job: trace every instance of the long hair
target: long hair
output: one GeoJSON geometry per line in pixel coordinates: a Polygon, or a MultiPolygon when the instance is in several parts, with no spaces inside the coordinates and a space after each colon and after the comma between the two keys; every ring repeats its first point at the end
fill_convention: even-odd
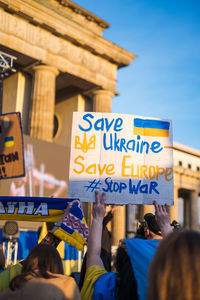
{"type": "Polygon", "coordinates": [[[5,262],[6,262],[4,253],[3,252],[2,246],[0,244],[0,270],[4,270],[5,268],[5,262]]]}
{"type": "Polygon", "coordinates": [[[192,231],[173,232],[165,239],[161,241],[153,260],[150,266],[148,280],[147,300],[195,300],[200,299],[200,233],[192,231]]]}
{"type": "Polygon", "coordinates": [[[115,266],[118,273],[117,281],[116,286],[116,295],[117,299],[122,300],[126,299],[127,300],[136,300],[138,299],[137,290],[137,285],[130,259],[126,251],[123,247],[119,246],[117,250],[115,266]]]}
{"type": "Polygon", "coordinates": [[[56,276],[52,275],[55,274],[64,274],[63,269],[62,261],[58,252],[54,247],[49,245],[43,244],[39,244],[33,248],[27,257],[23,262],[22,274],[16,276],[10,283],[10,289],[13,290],[20,288],[21,288],[24,283],[33,277],[45,278],[48,279],[56,276]]]}

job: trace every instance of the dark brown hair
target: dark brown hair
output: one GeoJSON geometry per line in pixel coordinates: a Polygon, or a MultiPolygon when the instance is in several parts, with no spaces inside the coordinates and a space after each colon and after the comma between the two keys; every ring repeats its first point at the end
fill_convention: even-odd
{"type": "Polygon", "coordinates": [[[150,266],[147,296],[147,300],[195,300],[200,299],[200,233],[192,231],[181,231],[172,233],[162,241],[161,241],[154,258],[150,266]]]}
{"type": "Polygon", "coordinates": [[[58,252],[54,247],[49,245],[43,244],[39,244],[33,248],[27,257],[23,262],[22,274],[16,276],[10,283],[10,289],[14,290],[20,288],[27,281],[33,277],[37,277],[49,279],[55,276],[50,273],[57,274],[64,274],[63,269],[62,261],[58,252]]]}
{"type": "Polygon", "coordinates": [[[0,244],[0,270],[4,270],[5,266],[5,256],[3,252],[2,246],[0,244]]]}
{"type": "Polygon", "coordinates": [[[119,246],[117,250],[115,266],[118,273],[118,275],[116,285],[116,298],[120,300],[125,300],[123,299],[130,300],[138,300],[137,289],[137,285],[133,270],[130,259],[126,250],[121,246],[119,246]]]}

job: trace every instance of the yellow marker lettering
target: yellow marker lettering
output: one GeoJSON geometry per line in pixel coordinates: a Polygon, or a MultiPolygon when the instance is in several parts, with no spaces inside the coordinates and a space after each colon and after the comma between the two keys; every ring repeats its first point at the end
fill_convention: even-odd
{"type": "Polygon", "coordinates": [[[124,172],[126,172],[126,169],[130,169],[131,167],[126,165],[126,159],[131,158],[132,157],[128,155],[124,155],[122,161],[121,176],[125,177],[129,177],[131,175],[128,175],[124,172]]]}
{"type": "Polygon", "coordinates": [[[142,180],[143,176],[143,174],[145,178],[148,179],[148,175],[146,174],[147,170],[147,166],[145,165],[141,165],[140,168],[140,177],[142,180]]]}
{"type": "Polygon", "coordinates": [[[149,167],[149,178],[151,179],[155,178],[156,174],[155,166],[151,165],[149,167]]]}
{"type": "Polygon", "coordinates": [[[101,176],[104,172],[106,168],[106,164],[105,163],[101,169],[101,167],[99,163],[98,166],[99,173],[101,176]]]}
{"type": "Polygon", "coordinates": [[[88,166],[85,171],[87,174],[96,174],[97,171],[96,164],[92,164],[88,166]]]}
{"type": "Polygon", "coordinates": [[[115,174],[114,168],[114,164],[109,164],[106,169],[106,173],[107,175],[111,175],[115,174]]]}
{"type": "Polygon", "coordinates": [[[171,181],[173,178],[173,168],[166,168],[165,176],[165,180],[167,181],[171,181]],[[169,176],[172,175],[171,177],[169,176]]]}
{"type": "Polygon", "coordinates": [[[159,175],[163,175],[165,172],[165,168],[157,166],[156,167],[156,180],[158,180],[159,176],[159,175]]]}
{"type": "MultiPolygon", "coordinates": [[[[134,164],[132,164],[131,167],[131,177],[135,178],[139,178],[139,175],[140,167],[141,166],[137,165],[137,171],[135,175],[134,172],[134,164]]],[[[136,167],[135,168],[136,170],[136,167]]]]}
{"type": "Polygon", "coordinates": [[[84,157],[83,156],[79,156],[75,158],[74,163],[80,166],[82,168],[79,170],[73,169],[74,172],[78,174],[79,174],[83,173],[85,168],[84,166],[85,165],[78,161],[80,159],[84,160],[84,157]]]}

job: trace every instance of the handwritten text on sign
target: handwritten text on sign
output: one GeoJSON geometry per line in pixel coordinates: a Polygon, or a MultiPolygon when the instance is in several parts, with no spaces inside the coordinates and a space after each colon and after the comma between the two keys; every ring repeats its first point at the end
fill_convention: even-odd
{"type": "Polygon", "coordinates": [[[107,113],[81,113],[75,112],[73,117],[70,169],[69,197],[77,197],[84,201],[94,201],[94,190],[107,193],[107,203],[124,204],[152,204],[155,199],[160,203],[166,203],[173,204],[173,178],[172,125],[170,121],[126,115],[107,113]]]}

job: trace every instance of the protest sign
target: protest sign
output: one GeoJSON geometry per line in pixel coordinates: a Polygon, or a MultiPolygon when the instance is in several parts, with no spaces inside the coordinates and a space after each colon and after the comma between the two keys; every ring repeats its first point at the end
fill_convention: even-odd
{"type": "Polygon", "coordinates": [[[24,177],[5,180],[0,182],[0,195],[3,196],[34,196],[47,197],[52,196],[56,198],[67,198],[67,186],[68,170],[67,166],[68,162],[66,154],[68,150],[67,148],[56,144],[44,141],[25,135],[23,135],[24,145],[24,154],[25,168],[26,172],[24,177]]]}
{"type": "Polygon", "coordinates": [[[23,148],[23,139],[21,123],[21,118],[20,113],[16,112],[17,113],[12,113],[0,115],[0,179],[5,179],[17,177],[21,177],[25,175],[24,163],[23,148]]]}
{"type": "Polygon", "coordinates": [[[89,202],[94,201],[94,191],[106,192],[107,203],[112,204],[152,204],[155,199],[160,204],[167,203],[173,205],[173,156],[172,133],[172,125],[171,121],[152,118],[147,118],[131,115],[127,115],[108,113],[78,112],[74,112],[73,117],[70,165],[69,187],[68,192],[69,197],[77,197],[82,201],[89,202]]]}

